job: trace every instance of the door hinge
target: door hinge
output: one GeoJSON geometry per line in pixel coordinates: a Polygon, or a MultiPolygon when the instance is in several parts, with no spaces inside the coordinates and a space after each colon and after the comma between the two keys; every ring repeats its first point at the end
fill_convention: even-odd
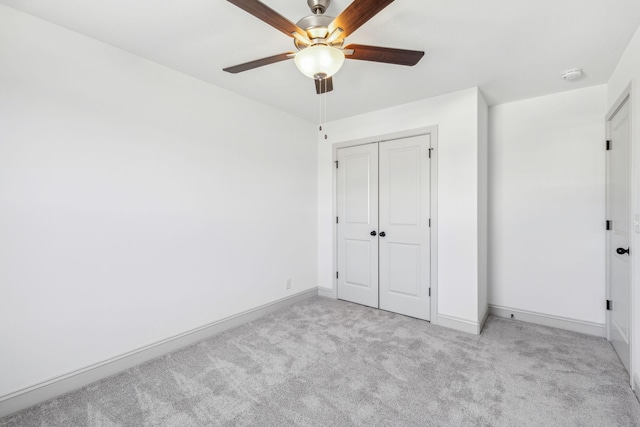
{"type": "Polygon", "coordinates": [[[610,220],[606,220],[606,230],[611,230],[612,228],[612,221],[610,220]]]}
{"type": "Polygon", "coordinates": [[[606,150],[611,150],[612,142],[611,140],[606,140],[606,150]]]}
{"type": "Polygon", "coordinates": [[[429,217],[428,222],[428,226],[431,227],[431,220],[429,217]]]}
{"type": "Polygon", "coordinates": [[[339,217],[336,217],[336,223],[339,223],[339,217]]]}
{"type": "Polygon", "coordinates": [[[607,311],[611,311],[612,309],[612,301],[610,300],[606,300],[606,309],[607,311]]]}
{"type": "Polygon", "coordinates": [[[428,292],[428,296],[431,297],[431,288],[429,288],[428,292]]]}
{"type": "Polygon", "coordinates": [[[336,279],[340,278],[339,277],[339,272],[336,272],[336,279]]]}
{"type": "Polygon", "coordinates": [[[432,156],[432,152],[433,148],[429,148],[428,151],[428,157],[431,158],[432,156]]]}
{"type": "Polygon", "coordinates": [[[338,163],[337,159],[335,162],[336,170],[338,167],[339,161],[338,163]]]}

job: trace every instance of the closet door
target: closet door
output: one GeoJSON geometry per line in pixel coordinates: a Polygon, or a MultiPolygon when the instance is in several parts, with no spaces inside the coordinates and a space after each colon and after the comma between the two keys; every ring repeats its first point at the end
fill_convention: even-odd
{"type": "Polygon", "coordinates": [[[338,227],[338,298],[377,308],[378,302],[378,143],[338,149],[337,191],[338,227]]]}
{"type": "Polygon", "coordinates": [[[390,311],[430,321],[430,228],[429,224],[430,210],[430,163],[429,159],[430,135],[422,135],[405,139],[379,143],[380,164],[379,169],[379,279],[380,285],[379,308],[390,311]]]}

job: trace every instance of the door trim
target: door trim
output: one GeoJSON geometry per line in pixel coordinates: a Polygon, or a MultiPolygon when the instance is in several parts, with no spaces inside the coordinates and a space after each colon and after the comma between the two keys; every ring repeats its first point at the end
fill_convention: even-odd
{"type": "MultiPolygon", "coordinates": [[[[628,216],[629,244],[632,249],[632,255],[630,258],[628,275],[629,279],[629,349],[630,353],[629,368],[629,382],[633,389],[633,372],[635,371],[634,354],[634,326],[636,314],[636,308],[634,302],[636,290],[635,288],[634,259],[634,231],[633,227],[635,199],[633,193],[633,183],[635,180],[635,174],[632,160],[634,156],[633,137],[634,133],[633,124],[632,95],[633,83],[630,83],[622,92],[605,116],[605,124],[606,140],[610,140],[610,121],[621,108],[623,104],[628,103],[631,130],[630,134],[629,149],[629,182],[628,191],[629,209],[628,216]]],[[[608,250],[610,242],[610,235],[606,232],[605,245],[605,294],[606,299],[610,299],[610,289],[609,272],[610,268],[608,250]]],[[[605,192],[605,216],[608,216],[609,196],[608,192],[609,166],[608,157],[605,158],[605,192]]],[[[605,333],[607,341],[611,341],[610,332],[610,312],[605,310],[605,333]]]]}
{"type": "MultiPolygon", "coordinates": [[[[332,162],[337,161],[337,150],[341,148],[401,139],[429,134],[431,143],[430,200],[431,234],[430,241],[430,260],[431,304],[430,322],[438,325],[438,271],[437,254],[438,230],[437,187],[438,126],[434,125],[385,134],[332,144],[332,162]]],[[[338,261],[338,250],[337,225],[334,220],[332,230],[332,246],[334,251],[333,264],[333,272],[337,271],[338,261]]],[[[333,197],[332,195],[332,218],[337,217],[337,170],[333,166],[332,181],[333,197]]],[[[334,293],[337,299],[338,280],[334,273],[333,284],[334,293]]]]}

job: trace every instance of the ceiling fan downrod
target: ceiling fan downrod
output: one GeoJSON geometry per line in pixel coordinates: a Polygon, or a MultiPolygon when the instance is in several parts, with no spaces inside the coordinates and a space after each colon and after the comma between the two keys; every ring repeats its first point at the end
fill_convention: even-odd
{"type": "Polygon", "coordinates": [[[331,2],[331,0],[307,0],[308,5],[311,10],[312,13],[316,15],[320,15],[324,14],[326,10],[329,6],[331,2]]]}

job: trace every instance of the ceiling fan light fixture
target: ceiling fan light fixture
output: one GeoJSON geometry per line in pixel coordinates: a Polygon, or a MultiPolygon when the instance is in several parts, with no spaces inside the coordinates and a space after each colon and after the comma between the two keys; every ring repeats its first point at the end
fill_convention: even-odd
{"type": "Polygon", "coordinates": [[[301,50],[294,56],[294,61],[298,69],[306,76],[314,79],[331,77],[340,69],[344,62],[345,56],[341,50],[325,45],[314,45],[301,50]]]}

